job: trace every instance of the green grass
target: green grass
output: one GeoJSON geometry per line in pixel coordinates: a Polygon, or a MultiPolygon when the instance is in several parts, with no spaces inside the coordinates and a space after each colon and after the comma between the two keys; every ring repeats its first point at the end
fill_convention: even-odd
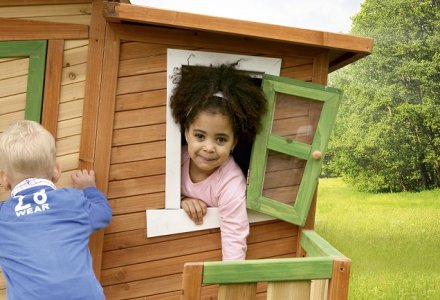
{"type": "Polygon", "coordinates": [[[321,179],[319,186],[315,230],[352,261],[349,292],[349,299],[363,299],[367,300],[382,299],[440,299],[440,189],[416,193],[372,194],[356,191],[339,179],[321,179]]]}

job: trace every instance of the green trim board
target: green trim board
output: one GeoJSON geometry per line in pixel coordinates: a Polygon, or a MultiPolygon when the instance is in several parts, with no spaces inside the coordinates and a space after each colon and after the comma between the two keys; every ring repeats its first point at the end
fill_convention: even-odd
{"type": "Polygon", "coordinates": [[[46,40],[33,40],[31,41],[0,41],[0,57],[29,57],[29,66],[26,98],[25,119],[32,120],[41,123],[41,117],[43,97],[43,92],[45,73],[47,42],[46,40]]]}
{"type": "Polygon", "coordinates": [[[322,256],[333,257],[344,257],[344,255],[340,252],[328,242],[317,233],[313,230],[301,230],[301,236],[300,240],[301,246],[306,252],[308,257],[318,257],[322,256]]]}
{"type": "Polygon", "coordinates": [[[305,224],[321,170],[322,158],[324,157],[331,131],[333,127],[342,95],[341,91],[337,89],[307,82],[264,74],[263,78],[262,87],[268,101],[268,110],[262,119],[263,129],[257,134],[252,151],[250,164],[249,181],[247,192],[247,208],[276,217],[282,220],[302,226],[305,224]],[[295,96],[308,101],[322,103],[322,108],[313,138],[312,144],[308,144],[278,135],[271,132],[273,123],[277,94],[282,94],[295,96]],[[277,152],[306,161],[303,173],[294,204],[290,205],[262,195],[268,156],[269,151],[277,152]],[[320,158],[313,157],[312,153],[320,153],[320,158]]]}
{"type": "Polygon", "coordinates": [[[332,277],[333,258],[329,257],[307,257],[303,258],[262,259],[258,260],[231,261],[211,262],[204,262],[203,279],[203,284],[243,283],[251,282],[307,280],[318,279],[327,279],[332,277]]]}
{"type": "Polygon", "coordinates": [[[300,281],[318,279],[328,279],[332,278],[333,266],[335,257],[346,257],[336,249],[313,230],[303,230],[301,234],[301,245],[307,253],[307,257],[293,258],[282,258],[251,260],[237,261],[225,261],[203,262],[203,284],[220,284],[281,281],[300,281]]]}

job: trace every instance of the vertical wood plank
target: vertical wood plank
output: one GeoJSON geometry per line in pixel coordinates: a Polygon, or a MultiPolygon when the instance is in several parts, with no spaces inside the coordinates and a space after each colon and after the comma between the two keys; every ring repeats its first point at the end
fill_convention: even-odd
{"type": "Polygon", "coordinates": [[[297,300],[310,300],[310,295],[311,281],[297,281],[295,282],[272,282],[268,283],[267,292],[267,300],[276,300],[283,299],[290,300],[288,299],[297,300]]]}
{"type": "Polygon", "coordinates": [[[345,257],[335,257],[334,259],[332,277],[330,280],[328,293],[329,295],[328,300],[344,300],[348,299],[349,278],[350,274],[351,260],[345,257]]]}
{"type": "MultiPolygon", "coordinates": [[[[79,158],[79,168],[83,169],[95,169],[97,180],[97,186],[100,190],[105,191],[107,187],[106,180],[101,176],[108,176],[94,165],[98,110],[101,81],[102,67],[104,52],[105,32],[106,22],[102,15],[103,5],[103,0],[93,0],[92,7],[88,52],[84,102],[83,117],[79,158]]],[[[94,270],[97,277],[99,279],[101,270],[102,250],[104,230],[100,230],[90,237],[89,247],[93,258],[94,270]]]]}
{"type": "Polygon", "coordinates": [[[61,87],[62,70],[64,46],[64,40],[49,40],[48,43],[45,80],[43,101],[42,124],[56,139],[57,136],[57,128],[58,118],[59,102],[61,87]]]}
{"type": "Polygon", "coordinates": [[[182,283],[181,300],[199,300],[201,296],[201,291],[203,276],[203,263],[199,262],[195,263],[187,263],[184,265],[182,283]]]}
{"type": "Polygon", "coordinates": [[[312,80],[312,82],[324,85],[326,85],[328,80],[329,57],[329,52],[330,51],[326,50],[319,54],[314,58],[312,80]]]}
{"type": "MultiPolygon", "coordinates": [[[[301,231],[302,230],[313,230],[314,228],[316,211],[317,197],[317,192],[319,184],[319,180],[313,197],[312,200],[307,219],[305,225],[301,228],[299,230],[299,235],[300,237],[301,231]]],[[[307,255],[306,254],[303,248],[302,250],[301,243],[301,239],[299,238],[297,240],[297,247],[296,256],[299,257],[304,257],[307,255]]]]}
{"type": "MultiPolygon", "coordinates": [[[[100,154],[94,157],[94,169],[100,174],[96,178],[97,187],[106,195],[108,191],[109,171],[110,167],[114,117],[117,81],[119,62],[120,41],[115,31],[111,30],[111,26],[107,26],[105,38],[104,61],[102,68],[102,75],[101,88],[99,96],[99,103],[98,118],[100,121],[97,125],[95,119],[94,121],[97,126],[95,141],[95,152],[100,154]]],[[[94,261],[95,272],[100,275],[101,269],[102,256],[104,236],[104,230],[101,230],[92,236],[90,248],[95,258],[98,262],[94,261]]]]}
{"type": "Polygon", "coordinates": [[[327,300],[328,298],[328,290],[329,280],[312,280],[311,285],[311,291],[310,300],[327,300]]]}
{"type": "MultiPolygon", "coordinates": [[[[223,284],[219,286],[218,295],[218,300],[229,300],[233,299],[248,300],[256,300],[257,283],[244,283],[242,284],[223,284]]],[[[278,298],[281,299],[283,298],[278,298]]]]}

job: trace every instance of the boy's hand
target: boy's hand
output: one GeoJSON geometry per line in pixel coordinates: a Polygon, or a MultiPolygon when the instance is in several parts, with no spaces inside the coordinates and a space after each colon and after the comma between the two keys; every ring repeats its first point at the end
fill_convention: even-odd
{"type": "Polygon", "coordinates": [[[189,198],[183,198],[181,201],[181,206],[190,218],[193,220],[196,225],[199,225],[203,223],[203,217],[207,212],[207,207],[206,203],[199,199],[189,198]]]}
{"type": "Polygon", "coordinates": [[[72,173],[71,177],[72,179],[73,187],[80,189],[84,189],[90,187],[94,187],[96,186],[95,179],[95,174],[93,170],[77,170],[72,173]]]}

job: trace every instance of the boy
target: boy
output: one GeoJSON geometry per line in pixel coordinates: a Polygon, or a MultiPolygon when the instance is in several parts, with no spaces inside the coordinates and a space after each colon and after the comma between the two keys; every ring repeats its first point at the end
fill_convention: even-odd
{"type": "Polygon", "coordinates": [[[61,174],[60,166],[55,161],[56,151],[54,137],[38,123],[31,121],[18,121],[0,135],[0,182],[6,190],[11,191],[11,197],[4,202],[0,202],[0,263],[7,282],[7,298],[14,300],[59,300],[63,299],[100,300],[105,299],[102,288],[94,274],[88,244],[89,235],[94,231],[107,226],[111,219],[111,209],[105,196],[95,187],[95,176],[93,171],[75,171],[72,175],[73,188],[56,189],[55,185],[61,174]]]}

